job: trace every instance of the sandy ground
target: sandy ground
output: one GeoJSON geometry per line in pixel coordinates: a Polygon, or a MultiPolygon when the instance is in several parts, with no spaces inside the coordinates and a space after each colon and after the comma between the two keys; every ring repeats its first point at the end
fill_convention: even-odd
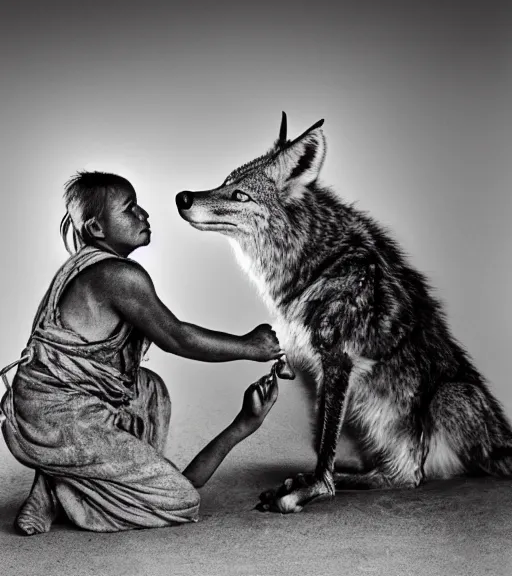
{"type": "MultiPolygon", "coordinates": [[[[394,575],[512,575],[512,481],[491,479],[459,480],[432,483],[413,491],[342,492],[333,501],[314,504],[299,514],[286,516],[253,511],[259,492],[281,483],[286,477],[312,468],[315,459],[307,441],[307,431],[298,398],[290,385],[281,388],[280,400],[261,429],[233,452],[202,492],[202,510],[200,523],[163,529],[107,534],[88,533],[66,525],[56,525],[49,534],[29,538],[18,536],[12,529],[13,518],[32,482],[32,472],[18,464],[8,452],[2,438],[0,442],[0,545],[1,555],[0,574],[7,576],[92,576],[229,575],[246,576],[359,574],[394,575]]],[[[185,409],[175,415],[169,454],[181,466],[211,435],[196,430],[190,421],[190,414],[185,409]]],[[[194,408],[196,422],[211,422],[206,428],[214,428],[227,418],[225,414],[212,415],[194,408]]]]}

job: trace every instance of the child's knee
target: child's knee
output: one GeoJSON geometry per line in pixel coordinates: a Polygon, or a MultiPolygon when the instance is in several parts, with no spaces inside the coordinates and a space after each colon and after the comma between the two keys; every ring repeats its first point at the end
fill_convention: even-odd
{"type": "Polygon", "coordinates": [[[167,494],[172,501],[178,500],[182,504],[184,508],[188,508],[199,507],[201,498],[199,493],[190,480],[177,469],[174,464],[170,463],[173,469],[169,475],[167,480],[168,484],[167,489],[167,494]]]}

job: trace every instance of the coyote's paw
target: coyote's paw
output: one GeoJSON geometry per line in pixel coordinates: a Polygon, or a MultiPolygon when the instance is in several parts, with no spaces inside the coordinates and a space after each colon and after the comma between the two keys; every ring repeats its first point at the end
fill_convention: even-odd
{"type": "Polygon", "coordinates": [[[267,511],[285,513],[296,513],[301,511],[304,505],[314,500],[325,499],[330,498],[334,496],[334,492],[326,481],[313,474],[298,474],[294,479],[290,478],[286,480],[282,486],[275,490],[268,490],[260,494],[260,502],[257,504],[256,509],[263,512],[267,511]]]}

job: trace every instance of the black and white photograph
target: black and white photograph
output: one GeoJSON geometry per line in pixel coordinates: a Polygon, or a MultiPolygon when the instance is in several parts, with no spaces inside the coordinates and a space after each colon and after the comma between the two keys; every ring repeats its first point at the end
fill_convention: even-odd
{"type": "Polygon", "coordinates": [[[6,576],[352,576],[507,576],[512,573],[512,371],[508,362],[512,341],[512,193],[512,8],[502,1],[416,1],[220,2],[8,0],[0,8],[0,170],[2,186],[0,328],[0,572],[6,576]]]}

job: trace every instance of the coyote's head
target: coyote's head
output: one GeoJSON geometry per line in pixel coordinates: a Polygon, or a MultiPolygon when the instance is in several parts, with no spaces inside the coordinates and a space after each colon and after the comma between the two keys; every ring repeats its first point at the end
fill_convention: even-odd
{"type": "Polygon", "coordinates": [[[300,205],[301,201],[314,184],[322,166],[325,154],[325,139],[321,129],[324,120],[319,121],[293,141],[287,140],[287,118],[283,111],[279,137],[267,153],[233,171],[220,186],[212,190],[196,192],[186,191],[179,193],[176,198],[177,205],[180,215],[193,226],[200,230],[218,231],[236,240],[242,245],[252,244],[261,233],[281,236],[292,224],[289,219],[290,208],[300,205]]]}

